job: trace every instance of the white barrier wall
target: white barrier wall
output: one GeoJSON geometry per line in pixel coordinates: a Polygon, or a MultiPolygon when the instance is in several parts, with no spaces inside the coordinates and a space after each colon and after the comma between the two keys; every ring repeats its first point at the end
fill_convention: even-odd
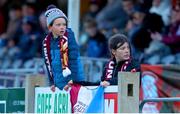
{"type": "MultiPolygon", "coordinates": [[[[55,92],[52,92],[49,87],[36,87],[35,90],[35,99],[34,112],[37,113],[71,113],[71,109],[70,96],[69,92],[64,91],[60,91],[57,87],[55,92]]],[[[118,90],[117,86],[110,86],[105,89],[104,100],[104,108],[106,113],[117,113],[117,98],[118,94],[117,93],[118,90]]],[[[96,86],[88,86],[89,90],[90,89],[96,88],[96,86]]]]}
{"type": "Polygon", "coordinates": [[[70,113],[71,111],[70,96],[69,92],[64,91],[60,91],[57,87],[56,89],[56,92],[52,92],[49,87],[39,87],[35,88],[35,108],[34,106],[35,111],[33,112],[38,113],[70,113]]]}

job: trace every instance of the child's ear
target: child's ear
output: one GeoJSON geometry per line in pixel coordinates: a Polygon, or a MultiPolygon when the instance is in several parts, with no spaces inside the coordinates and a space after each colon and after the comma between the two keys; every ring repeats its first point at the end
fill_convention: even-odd
{"type": "Polygon", "coordinates": [[[48,26],[48,29],[51,33],[52,31],[52,26],[48,26]]]}
{"type": "Polygon", "coordinates": [[[111,52],[114,57],[115,55],[115,51],[117,50],[111,49],[111,52]]]}

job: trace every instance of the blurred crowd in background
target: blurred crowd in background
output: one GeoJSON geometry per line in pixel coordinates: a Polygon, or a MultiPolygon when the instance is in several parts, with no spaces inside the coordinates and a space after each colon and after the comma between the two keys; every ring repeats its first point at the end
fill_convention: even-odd
{"type": "MultiPolygon", "coordinates": [[[[114,34],[119,33],[123,33],[127,35],[132,45],[131,49],[133,57],[138,61],[142,63],[149,64],[180,64],[180,0],[89,0],[85,0],[88,4],[88,8],[85,13],[81,13],[80,22],[80,35],[78,39],[79,47],[80,45],[81,56],[100,58],[109,58],[110,56],[108,48],[108,38],[114,34]]],[[[28,68],[33,67],[34,64],[32,59],[36,57],[42,57],[42,41],[47,34],[46,19],[44,15],[44,12],[49,4],[54,4],[58,6],[63,12],[67,13],[67,1],[61,0],[0,0],[0,65],[0,69],[11,68],[21,68],[23,67],[28,68]]],[[[82,8],[83,7],[84,3],[81,3],[82,8]]],[[[84,0],[80,1],[83,2],[84,0]]]]}

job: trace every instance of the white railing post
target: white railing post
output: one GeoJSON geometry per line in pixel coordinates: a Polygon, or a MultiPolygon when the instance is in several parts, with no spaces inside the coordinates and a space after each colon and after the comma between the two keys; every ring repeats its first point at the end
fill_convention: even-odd
{"type": "Polygon", "coordinates": [[[69,19],[68,25],[71,29],[72,27],[73,32],[74,30],[76,40],[78,41],[79,35],[79,23],[80,17],[79,19],[80,15],[80,0],[68,0],[68,21],[69,19]]]}

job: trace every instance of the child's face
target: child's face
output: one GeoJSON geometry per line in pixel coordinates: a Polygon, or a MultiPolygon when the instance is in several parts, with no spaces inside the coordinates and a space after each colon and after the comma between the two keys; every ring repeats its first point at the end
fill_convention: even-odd
{"type": "Polygon", "coordinates": [[[54,35],[62,37],[64,34],[66,30],[66,20],[63,18],[58,18],[54,20],[53,25],[49,27],[49,29],[54,35]]]}
{"type": "Polygon", "coordinates": [[[128,43],[126,41],[123,45],[116,49],[117,50],[112,49],[112,53],[115,57],[117,62],[127,60],[130,58],[130,48],[128,43]]]}

